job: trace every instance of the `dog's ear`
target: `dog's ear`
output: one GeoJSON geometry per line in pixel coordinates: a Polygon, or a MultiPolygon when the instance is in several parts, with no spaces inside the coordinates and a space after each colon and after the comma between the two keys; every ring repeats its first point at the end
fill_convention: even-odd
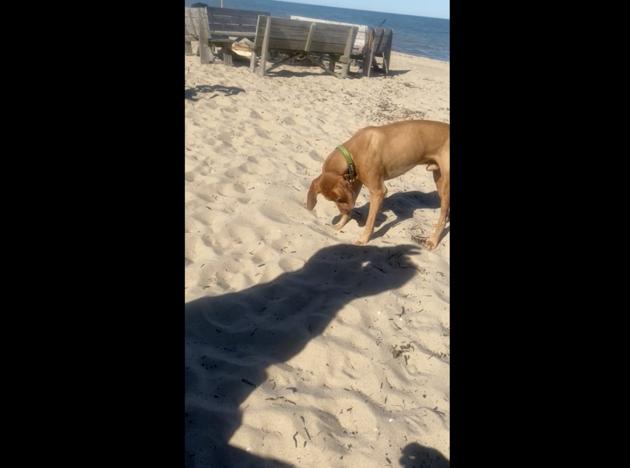
{"type": "Polygon", "coordinates": [[[307,199],[307,206],[306,206],[309,211],[313,210],[317,202],[317,195],[320,191],[320,183],[321,175],[314,179],[311,184],[308,192],[307,199]]]}

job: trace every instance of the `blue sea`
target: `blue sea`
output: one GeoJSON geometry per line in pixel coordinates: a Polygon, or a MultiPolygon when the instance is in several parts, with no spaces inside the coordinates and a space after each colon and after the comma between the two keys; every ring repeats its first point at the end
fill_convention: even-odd
{"type": "MultiPolygon", "coordinates": [[[[373,26],[390,27],[394,32],[392,49],[397,51],[449,62],[449,40],[450,24],[449,20],[397,14],[293,3],[269,0],[224,0],[224,8],[250,9],[269,12],[274,16],[288,17],[294,15],[373,26]]],[[[210,6],[220,6],[220,0],[185,0],[186,6],[200,1],[210,6]]]]}

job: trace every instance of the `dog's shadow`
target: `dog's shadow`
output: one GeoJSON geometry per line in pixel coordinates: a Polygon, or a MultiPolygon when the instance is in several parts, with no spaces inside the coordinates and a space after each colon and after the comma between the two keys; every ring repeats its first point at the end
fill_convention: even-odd
{"type": "MultiPolygon", "coordinates": [[[[389,230],[404,221],[413,217],[415,210],[424,208],[435,209],[440,208],[440,200],[437,191],[426,193],[418,191],[412,191],[408,192],[399,192],[385,198],[377,215],[375,223],[375,227],[380,229],[375,231],[371,237],[373,239],[384,236],[389,230]],[[388,211],[392,211],[396,218],[384,225],[382,225],[387,219],[384,213],[388,211]]],[[[360,227],[364,227],[369,213],[370,204],[369,202],[358,208],[353,209],[352,217],[360,227]]],[[[333,219],[333,224],[339,220],[340,215],[333,219]]],[[[449,231],[447,227],[443,235],[449,231]]]]}

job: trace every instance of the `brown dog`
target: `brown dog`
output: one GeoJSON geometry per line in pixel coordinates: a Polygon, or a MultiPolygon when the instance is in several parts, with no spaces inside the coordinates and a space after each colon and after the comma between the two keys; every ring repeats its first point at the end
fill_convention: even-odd
{"type": "Polygon", "coordinates": [[[373,232],[377,213],[387,193],[384,181],[401,175],[417,165],[426,164],[427,170],[432,171],[441,203],[439,220],[434,232],[426,242],[429,248],[437,247],[443,233],[450,207],[450,127],[447,123],[423,120],[411,120],[398,122],[378,127],[367,127],[360,130],[343,145],[351,155],[356,175],[349,174],[349,165],[339,149],[335,149],[324,162],[321,175],[312,181],[308,194],[307,209],[312,210],[316,204],[319,192],[329,200],[335,202],[342,216],[335,227],[338,231],[349,221],[350,215],[362,186],[366,186],[370,193],[370,208],[364,231],[356,244],[366,244],[373,232]]]}

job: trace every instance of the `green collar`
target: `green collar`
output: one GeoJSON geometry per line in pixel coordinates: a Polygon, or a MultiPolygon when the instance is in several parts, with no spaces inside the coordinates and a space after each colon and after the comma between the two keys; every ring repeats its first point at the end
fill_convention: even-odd
{"type": "Polygon", "coordinates": [[[348,165],[348,173],[343,176],[352,183],[356,178],[356,173],[354,163],[352,157],[350,153],[343,145],[339,145],[337,148],[341,153],[344,157],[348,165]]]}

